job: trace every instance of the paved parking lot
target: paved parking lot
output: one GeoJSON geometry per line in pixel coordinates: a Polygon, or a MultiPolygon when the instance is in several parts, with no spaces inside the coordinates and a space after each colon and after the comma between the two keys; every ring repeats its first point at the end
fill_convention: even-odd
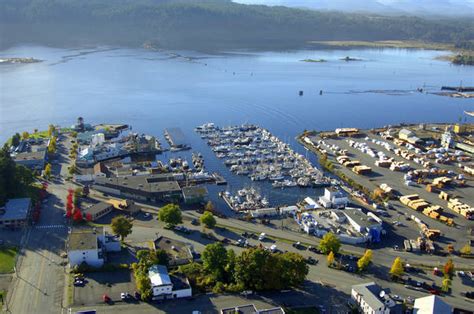
{"type": "MultiPolygon", "coordinates": [[[[328,158],[333,162],[335,170],[342,171],[345,175],[373,191],[377,187],[384,182],[403,195],[414,194],[419,194],[420,197],[435,205],[440,205],[444,209],[444,215],[454,219],[457,227],[450,227],[436,220],[430,218],[420,213],[401,205],[398,201],[393,201],[396,211],[388,211],[391,216],[386,222],[401,221],[405,227],[394,227],[394,231],[407,238],[412,238],[417,237],[418,228],[415,223],[406,221],[402,215],[407,216],[413,215],[419,218],[433,228],[441,230],[443,236],[439,238],[438,242],[444,249],[448,243],[454,244],[455,248],[459,249],[466,244],[468,228],[471,224],[468,220],[452,211],[447,208],[447,202],[439,199],[437,193],[433,193],[427,192],[424,184],[417,184],[409,187],[404,184],[403,172],[392,171],[386,168],[378,167],[374,165],[375,159],[353,147],[349,145],[346,138],[324,139],[324,141],[330,145],[334,144],[342,149],[346,149],[351,160],[358,160],[363,164],[372,168],[372,173],[366,176],[353,173],[350,169],[339,164],[335,159],[335,154],[324,147],[328,152],[328,158]]],[[[467,186],[462,188],[448,188],[449,193],[453,194],[460,198],[464,202],[470,204],[474,204],[474,183],[468,177],[467,186]]],[[[365,137],[351,139],[357,142],[367,143],[370,148],[385,153],[388,157],[392,157],[397,161],[401,161],[409,163],[415,169],[421,169],[422,166],[396,155],[392,152],[387,151],[379,145],[373,143],[365,139],[365,137]]],[[[441,168],[451,170],[455,170],[455,166],[441,165],[435,164],[441,168]]],[[[382,140],[382,138],[372,134],[367,136],[371,139],[382,140]]],[[[396,147],[392,142],[392,147],[396,147]]]]}
{"type": "Polygon", "coordinates": [[[86,284],[81,287],[74,287],[74,306],[94,305],[103,303],[102,297],[105,293],[112,299],[112,303],[121,302],[120,296],[121,292],[128,292],[132,294],[135,290],[135,282],[132,273],[128,270],[119,270],[121,271],[105,272],[94,272],[85,274],[86,284]]]}

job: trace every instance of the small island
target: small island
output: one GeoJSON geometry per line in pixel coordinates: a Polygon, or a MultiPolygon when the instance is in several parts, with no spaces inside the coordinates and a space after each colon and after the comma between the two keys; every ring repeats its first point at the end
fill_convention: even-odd
{"type": "Polygon", "coordinates": [[[43,61],[38,59],[32,58],[21,58],[16,57],[12,58],[0,58],[0,64],[15,64],[22,63],[20,64],[38,63],[43,61]]]}
{"type": "Polygon", "coordinates": [[[300,61],[304,62],[315,63],[320,63],[327,62],[327,60],[323,59],[304,59],[300,61]]]}
{"type": "Polygon", "coordinates": [[[340,60],[348,62],[353,61],[363,61],[362,59],[350,57],[348,56],[344,57],[346,58],[341,58],[340,60]]]}
{"type": "Polygon", "coordinates": [[[468,65],[473,66],[474,64],[474,54],[457,54],[451,58],[451,62],[454,64],[459,65],[468,65]]]}

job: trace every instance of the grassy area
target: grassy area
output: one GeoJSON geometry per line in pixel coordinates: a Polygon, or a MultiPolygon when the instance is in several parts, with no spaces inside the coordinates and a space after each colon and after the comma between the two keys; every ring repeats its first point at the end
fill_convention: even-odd
{"type": "Polygon", "coordinates": [[[438,43],[418,41],[406,41],[390,40],[388,41],[311,41],[310,44],[315,44],[322,45],[330,47],[343,47],[348,48],[357,47],[380,48],[396,48],[419,49],[442,50],[454,50],[455,48],[453,44],[438,43]]]}
{"type": "Polygon", "coordinates": [[[66,290],[67,288],[66,295],[66,302],[65,306],[69,306],[73,304],[74,300],[74,290],[73,279],[73,275],[74,274],[70,273],[67,275],[66,286],[66,290]]]}
{"type": "Polygon", "coordinates": [[[49,137],[48,130],[44,130],[46,131],[39,131],[35,133],[31,133],[29,136],[29,137],[34,139],[38,139],[40,138],[45,139],[49,137]]]}
{"type": "Polygon", "coordinates": [[[9,247],[3,248],[4,247],[0,248],[0,274],[11,273],[14,271],[14,265],[16,256],[18,252],[17,248],[13,247],[9,247]]]}

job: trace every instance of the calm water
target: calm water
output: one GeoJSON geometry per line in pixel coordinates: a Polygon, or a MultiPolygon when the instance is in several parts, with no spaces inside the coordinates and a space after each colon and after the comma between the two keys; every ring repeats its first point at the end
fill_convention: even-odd
{"type": "MultiPolygon", "coordinates": [[[[118,49],[106,48],[69,50],[32,46],[23,46],[0,52],[0,57],[31,57],[46,60],[39,64],[0,65],[0,142],[4,141],[16,131],[45,129],[49,123],[71,125],[77,116],[83,116],[88,123],[111,122],[130,123],[136,131],[162,136],[163,128],[176,126],[182,128],[194,149],[204,153],[209,170],[218,170],[227,175],[232,189],[249,184],[250,180],[232,177],[193,131],[194,126],[211,121],[223,126],[228,124],[255,123],[267,128],[282,139],[294,144],[294,137],[304,129],[328,129],[351,126],[365,128],[405,122],[433,122],[458,121],[464,110],[474,110],[474,99],[457,99],[414,92],[418,86],[437,92],[442,85],[457,85],[474,86],[474,67],[453,66],[446,62],[434,59],[446,52],[396,49],[338,50],[255,53],[228,53],[209,55],[191,52],[178,52],[182,57],[163,52],[156,52],[138,49],[118,49]],[[306,63],[299,60],[325,58],[327,63],[306,63]],[[364,59],[357,62],[345,62],[338,59],[348,56],[364,59]],[[362,93],[369,90],[385,90],[389,93],[362,93]],[[304,91],[304,96],[298,96],[299,89],[304,91]]],[[[276,203],[289,203],[316,191],[272,190],[263,185],[262,190],[276,203]]],[[[294,149],[301,151],[297,144],[294,149]]]]}

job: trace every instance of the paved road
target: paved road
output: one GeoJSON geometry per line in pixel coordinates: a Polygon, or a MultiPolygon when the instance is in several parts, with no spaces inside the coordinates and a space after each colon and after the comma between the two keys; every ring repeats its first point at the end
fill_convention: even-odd
{"type": "MultiPolygon", "coordinates": [[[[362,276],[342,271],[331,269],[326,266],[326,257],[312,253],[306,250],[295,250],[290,244],[276,240],[277,247],[282,250],[296,251],[305,256],[313,256],[320,260],[317,266],[310,266],[310,271],[307,278],[308,284],[304,291],[321,294],[322,285],[330,288],[333,293],[341,293],[347,296],[351,293],[351,286],[362,282],[375,281],[385,288],[402,297],[412,296],[417,297],[426,296],[428,292],[421,292],[405,288],[403,285],[387,280],[388,270],[396,256],[400,256],[410,263],[436,264],[444,260],[436,256],[419,255],[403,252],[396,252],[390,249],[377,250],[374,254],[374,265],[370,271],[371,274],[362,276]]],[[[181,234],[165,229],[157,222],[156,218],[148,221],[135,220],[133,232],[127,239],[130,244],[152,240],[156,237],[157,233],[183,241],[191,243],[197,251],[202,251],[209,240],[200,237],[199,232],[195,232],[190,235],[181,234]]],[[[307,236],[303,234],[289,232],[285,230],[274,229],[264,226],[231,219],[218,219],[218,224],[260,233],[264,231],[268,235],[295,241],[317,244],[316,238],[307,236]]],[[[468,308],[472,305],[459,294],[468,290],[473,290],[474,282],[469,279],[463,279],[457,277],[453,279],[452,294],[444,297],[452,305],[463,308],[468,308]]],[[[409,274],[413,279],[430,283],[434,282],[440,287],[442,278],[431,275],[430,271],[418,275],[409,274]]],[[[216,230],[217,237],[226,237],[233,240],[237,239],[240,233],[236,234],[230,231],[222,231],[216,230]]],[[[316,304],[330,305],[329,299],[318,299],[316,304]]],[[[195,212],[186,211],[184,217],[199,217],[195,212]]],[[[185,221],[185,225],[189,228],[200,231],[201,227],[193,226],[185,221]]],[[[242,248],[235,246],[230,246],[237,252],[241,252],[242,248]]],[[[362,253],[362,248],[347,247],[362,253]]],[[[258,244],[258,241],[251,240],[251,244],[258,244]]],[[[269,246],[270,242],[263,244],[269,246]]]]}
{"type": "MultiPolygon", "coordinates": [[[[63,259],[59,256],[64,250],[68,230],[63,217],[64,211],[64,202],[66,198],[68,185],[61,181],[51,181],[47,190],[51,193],[46,204],[44,204],[38,224],[30,227],[26,231],[24,241],[17,264],[17,273],[10,289],[10,296],[8,310],[12,313],[61,313],[66,310],[62,307],[64,291],[65,273],[64,266],[59,265],[63,259]]],[[[54,165],[53,170],[54,175],[67,172],[67,148],[60,145],[62,165],[54,165]]]]}

